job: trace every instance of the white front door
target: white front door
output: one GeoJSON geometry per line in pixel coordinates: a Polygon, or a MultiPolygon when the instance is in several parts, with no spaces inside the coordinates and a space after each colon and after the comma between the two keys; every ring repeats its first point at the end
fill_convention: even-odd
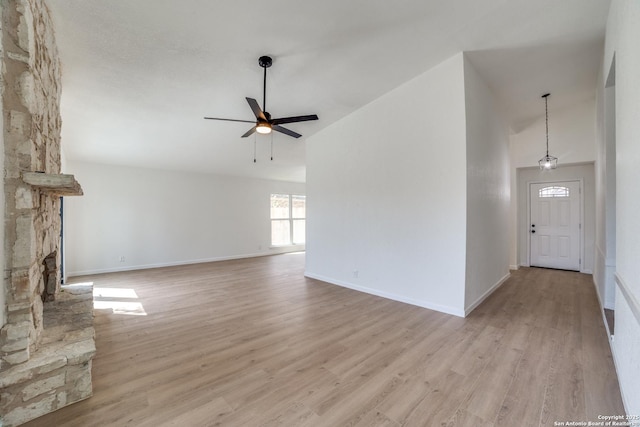
{"type": "Polygon", "coordinates": [[[533,266],[580,271],[581,266],[580,223],[581,190],[579,181],[569,181],[567,182],[543,183],[530,184],[530,205],[531,209],[530,218],[530,265],[533,266]]]}

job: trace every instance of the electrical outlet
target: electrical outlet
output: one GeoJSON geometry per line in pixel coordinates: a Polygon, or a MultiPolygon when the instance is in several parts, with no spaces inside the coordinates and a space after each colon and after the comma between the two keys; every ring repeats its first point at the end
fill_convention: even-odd
{"type": "Polygon", "coordinates": [[[119,262],[125,262],[125,256],[120,256],[119,258],[119,262]]]}

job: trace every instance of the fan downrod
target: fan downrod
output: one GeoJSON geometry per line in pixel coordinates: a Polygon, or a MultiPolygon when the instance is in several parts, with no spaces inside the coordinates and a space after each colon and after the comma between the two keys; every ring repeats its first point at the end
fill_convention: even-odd
{"type": "Polygon", "coordinates": [[[261,133],[268,133],[272,131],[276,131],[295,138],[301,137],[302,135],[280,125],[284,124],[303,122],[313,120],[318,120],[318,116],[314,114],[300,116],[282,117],[273,119],[266,106],[266,88],[267,68],[272,67],[273,59],[269,56],[265,55],[258,58],[258,62],[263,71],[263,102],[261,107],[255,99],[247,97],[245,98],[255,117],[255,121],[209,117],[204,119],[251,123],[255,125],[241,137],[245,138],[256,132],[261,133]]]}
{"type": "Polygon", "coordinates": [[[263,68],[267,68],[271,67],[272,63],[272,58],[268,56],[261,56],[259,59],[259,65],[263,68]]]}

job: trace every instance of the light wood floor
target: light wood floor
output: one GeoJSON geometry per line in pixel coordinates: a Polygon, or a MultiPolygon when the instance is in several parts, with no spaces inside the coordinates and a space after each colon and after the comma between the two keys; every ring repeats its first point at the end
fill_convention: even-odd
{"type": "Polygon", "coordinates": [[[75,281],[93,281],[97,288],[132,288],[139,298],[119,299],[142,303],[146,316],[115,314],[107,310],[96,310],[97,355],[93,365],[94,397],[30,422],[27,426],[368,426],[553,426],[555,421],[597,421],[598,416],[624,413],[604,326],[590,276],[577,273],[529,268],[521,269],[466,319],[460,318],[364,294],[303,277],[304,253],[79,278],[75,281]]]}

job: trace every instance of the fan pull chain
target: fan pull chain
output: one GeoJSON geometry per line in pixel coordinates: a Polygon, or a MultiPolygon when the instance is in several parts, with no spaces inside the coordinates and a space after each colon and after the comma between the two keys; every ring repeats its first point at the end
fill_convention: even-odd
{"type": "Polygon", "coordinates": [[[271,161],[273,161],[273,132],[271,132],[271,161]]]}
{"type": "Polygon", "coordinates": [[[255,163],[257,162],[256,157],[256,137],[254,134],[254,157],[253,162],[255,163]]]}

